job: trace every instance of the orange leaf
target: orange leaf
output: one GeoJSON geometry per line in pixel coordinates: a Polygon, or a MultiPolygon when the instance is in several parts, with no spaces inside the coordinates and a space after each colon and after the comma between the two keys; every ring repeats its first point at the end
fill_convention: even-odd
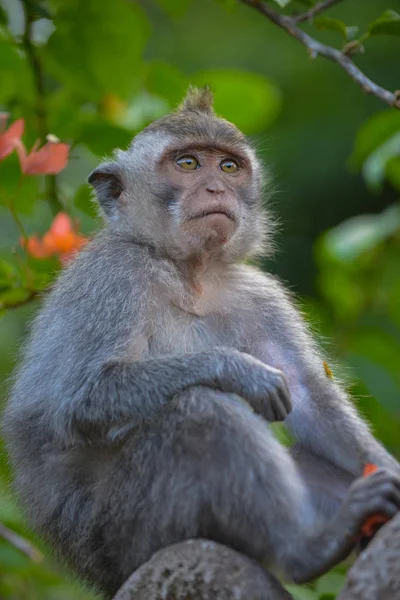
{"type": "Polygon", "coordinates": [[[71,219],[66,213],[58,213],[52,223],[49,229],[43,236],[41,241],[37,236],[31,236],[26,243],[23,239],[20,244],[25,248],[28,253],[37,258],[44,258],[52,256],[58,256],[63,264],[71,259],[75,252],[81,249],[87,242],[87,238],[77,232],[71,219]]]}
{"type": "Polygon", "coordinates": [[[23,133],[25,124],[24,119],[20,119],[11,124],[9,128],[5,131],[5,127],[8,115],[5,113],[1,113],[0,116],[1,129],[0,136],[0,160],[5,158],[12,153],[21,137],[23,133]]]}
{"type": "Polygon", "coordinates": [[[28,155],[22,143],[16,145],[22,172],[27,175],[53,174],[57,174],[66,167],[68,161],[69,145],[52,140],[52,136],[48,136],[48,142],[41,148],[37,150],[37,142],[28,155]]]}
{"type": "Polygon", "coordinates": [[[32,256],[35,258],[46,258],[52,255],[47,250],[43,245],[42,241],[36,236],[30,236],[27,240],[21,239],[20,242],[21,246],[32,256]]]}

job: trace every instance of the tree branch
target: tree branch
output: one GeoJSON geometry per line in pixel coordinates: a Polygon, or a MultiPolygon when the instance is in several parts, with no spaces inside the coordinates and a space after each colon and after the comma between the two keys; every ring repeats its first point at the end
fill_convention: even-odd
{"type": "MultiPolygon", "coordinates": [[[[39,135],[43,141],[49,132],[46,105],[46,97],[45,92],[44,77],[39,59],[34,45],[32,41],[32,27],[34,19],[30,2],[23,0],[22,3],[25,21],[24,30],[22,41],[24,49],[32,70],[36,92],[36,113],[38,124],[39,135]]],[[[56,179],[56,175],[48,175],[46,178],[46,190],[49,203],[53,213],[56,214],[64,209],[59,199],[56,179]]]]}
{"type": "Polygon", "coordinates": [[[368,78],[354,63],[351,59],[342,52],[336,49],[321,43],[313,38],[297,27],[295,19],[278,13],[271,9],[261,0],[238,0],[241,2],[255,9],[304,45],[308,50],[311,58],[315,58],[319,56],[323,56],[329,60],[340,65],[345,72],[368,94],[372,94],[391,106],[400,109],[400,90],[394,93],[387,90],[378,85],[368,78]]]}
{"type": "Polygon", "coordinates": [[[0,537],[6,540],[18,550],[30,558],[33,562],[39,562],[43,560],[43,556],[30,542],[7,527],[4,524],[0,523],[0,537]]]}
{"type": "Polygon", "coordinates": [[[343,0],[326,0],[317,4],[304,13],[299,14],[292,17],[296,23],[305,21],[310,20],[315,16],[321,12],[326,10],[332,6],[342,1],[343,0]]]}

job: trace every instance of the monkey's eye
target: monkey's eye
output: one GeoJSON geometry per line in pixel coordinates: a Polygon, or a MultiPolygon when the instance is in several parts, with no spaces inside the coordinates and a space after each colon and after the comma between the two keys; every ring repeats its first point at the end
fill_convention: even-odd
{"type": "Polygon", "coordinates": [[[220,164],[220,169],[226,173],[235,173],[239,171],[239,166],[237,162],[232,159],[224,159],[220,164]]]}
{"type": "Polygon", "coordinates": [[[200,165],[196,158],[190,155],[185,155],[176,160],[176,164],[183,169],[188,170],[193,170],[197,169],[200,165]]]}

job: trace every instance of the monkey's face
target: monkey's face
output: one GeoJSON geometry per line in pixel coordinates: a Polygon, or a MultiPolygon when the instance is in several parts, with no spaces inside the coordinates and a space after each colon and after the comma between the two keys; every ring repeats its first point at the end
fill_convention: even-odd
{"type": "Polygon", "coordinates": [[[262,168],[253,149],[242,133],[232,124],[216,116],[211,110],[183,108],[154,122],[136,136],[127,151],[116,151],[114,161],[101,165],[90,174],[89,180],[95,188],[101,206],[109,226],[123,236],[149,245],[173,259],[185,259],[205,253],[226,262],[235,261],[263,250],[269,231],[270,218],[261,209],[263,179],[262,168]]]}
{"type": "Polygon", "coordinates": [[[247,198],[246,194],[251,176],[251,166],[246,156],[237,152],[227,151],[220,148],[212,148],[197,146],[190,146],[183,149],[169,148],[164,152],[157,166],[159,173],[157,180],[161,186],[158,190],[158,197],[161,189],[168,214],[167,218],[176,236],[185,238],[186,243],[195,251],[211,250],[228,243],[240,225],[247,198]]]}

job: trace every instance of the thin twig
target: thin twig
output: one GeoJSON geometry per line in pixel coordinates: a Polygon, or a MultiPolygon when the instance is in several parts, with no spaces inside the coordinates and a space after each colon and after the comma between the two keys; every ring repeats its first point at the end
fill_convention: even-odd
{"type": "MultiPolygon", "coordinates": [[[[0,301],[0,310],[8,310],[18,308],[25,305],[29,304],[32,300],[39,296],[40,292],[36,290],[30,290],[27,296],[21,300],[19,300],[16,302],[0,301]]],[[[2,535],[1,532],[1,528],[0,531],[0,535],[2,535]]]]}
{"type": "Polygon", "coordinates": [[[342,1],[343,0],[327,0],[320,2],[315,5],[307,11],[303,13],[292,16],[293,20],[297,23],[313,19],[317,14],[326,10],[332,6],[342,1]]]}
{"type": "Polygon", "coordinates": [[[24,554],[29,557],[32,561],[37,562],[41,562],[43,559],[43,555],[27,540],[18,534],[17,534],[5,526],[4,524],[0,523],[0,537],[6,540],[17,549],[24,554]]]}
{"type": "Polygon", "coordinates": [[[372,81],[355,65],[351,59],[342,52],[336,49],[321,43],[310,36],[300,29],[293,18],[277,13],[260,0],[238,0],[241,2],[257,10],[300,42],[308,49],[311,58],[315,58],[320,55],[340,65],[347,73],[366,93],[374,95],[391,106],[400,109],[400,90],[393,93],[381,87],[372,81]]]}
{"type": "MultiPolygon", "coordinates": [[[[22,41],[27,57],[32,69],[36,92],[36,112],[38,123],[39,134],[42,140],[45,140],[49,132],[46,105],[46,98],[44,81],[44,77],[39,59],[34,45],[32,41],[32,27],[34,18],[30,4],[27,0],[23,0],[22,3],[25,23],[22,41]]],[[[46,189],[48,200],[54,214],[64,210],[59,198],[55,175],[48,175],[46,178],[46,189]]]]}

